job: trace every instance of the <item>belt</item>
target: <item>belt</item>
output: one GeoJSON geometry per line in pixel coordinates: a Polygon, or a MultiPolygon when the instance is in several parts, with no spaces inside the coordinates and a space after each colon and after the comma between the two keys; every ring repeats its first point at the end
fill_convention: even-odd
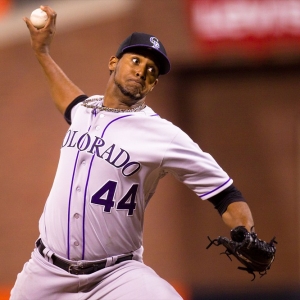
{"type": "MultiPolygon", "coordinates": [[[[71,274],[78,275],[90,274],[102,269],[106,267],[107,259],[105,259],[100,261],[90,262],[79,261],[78,264],[71,263],[62,259],[58,257],[54,254],[52,254],[51,258],[55,266],[59,267],[64,270],[71,274]]],[[[116,264],[120,263],[124,261],[131,260],[133,259],[133,254],[122,256],[121,256],[117,258],[116,262],[113,264],[116,264]]],[[[37,248],[40,254],[44,257],[44,253],[43,252],[45,248],[46,248],[41,239],[40,238],[37,242],[37,248]]]]}

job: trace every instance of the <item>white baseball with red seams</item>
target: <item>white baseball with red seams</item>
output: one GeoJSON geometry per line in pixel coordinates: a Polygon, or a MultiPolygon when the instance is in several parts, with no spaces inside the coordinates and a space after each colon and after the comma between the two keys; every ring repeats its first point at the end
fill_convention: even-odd
{"type": "Polygon", "coordinates": [[[31,13],[30,20],[35,27],[39,29],[44,27],[46,25],[48,18],[47,13],[41,9],[39,8],[37,9],[36,9],[31,13]]]}
{"type": "MultiPolygon", "coordinates": [[[[71,260],[96,260],[135,251],[135,259],[142,261],[142,251],[144,211],[155,190],[160,178],[170,172],[179,180],[185,184],[204,200],[218,193],[231,185],[232,181],[210,155],[204,152],[180,129],[171,123],[159,117],[151,108],[147,107],[140,112],[128,113],[116,113],[104,111],[99,111],[77,104],[72,110],[72,123],[62,143],[60,159],[56,176],[43,213],[40,219],[39,227],[42,240],[49,248],[61,257],[71,260]]],[[[98,96],[94,100],[102,106],[102,98],[98,96]]]]}

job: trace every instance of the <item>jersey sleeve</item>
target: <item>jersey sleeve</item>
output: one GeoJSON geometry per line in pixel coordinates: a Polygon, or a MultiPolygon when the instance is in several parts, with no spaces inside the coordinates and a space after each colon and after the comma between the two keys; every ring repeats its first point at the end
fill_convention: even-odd
{"type": "Polygon", "coordinates": [[[180,181],[186,185],[198,195],[201,199],[205,200],[216,195],[231,185],[233,181],[223,169],[222,169],[211,155],[201,150],[199,146],[185,133],[180,128],[175,137],[171,142],[163,161],[163,167],[167,172],[171,173],[180,181]]]}
{"type": "Polygon", "coordinates": [[[86,95],[81,95],[77,97],[68,105],[64,114],[64,117],[66,121],[70,126],[72,122],[72,109],[78,104],[82,102],[89,97],[86,95]]]}

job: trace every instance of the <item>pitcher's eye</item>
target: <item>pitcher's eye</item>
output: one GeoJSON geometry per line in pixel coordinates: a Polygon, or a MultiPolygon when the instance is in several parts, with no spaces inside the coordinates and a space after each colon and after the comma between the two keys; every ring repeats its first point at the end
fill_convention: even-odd
{"type": "Polygon", "coordinates": [[[132,60],[134,64],[138,64],[139,63],[139,59],[137,58],[132,58],[132,60]]]}
{"type": "Polygon", "coordinates": [[[154,73],[155,71],[154,67],[149,67],[148,69],[150,73],[154,73]]]}
{"type": "Polygon", "coordinates": [[[159,73],[158,69],[154,66],[150,66],[148,67],[148,71],[152,76],[156,76],[157,77],[159,73]]]}

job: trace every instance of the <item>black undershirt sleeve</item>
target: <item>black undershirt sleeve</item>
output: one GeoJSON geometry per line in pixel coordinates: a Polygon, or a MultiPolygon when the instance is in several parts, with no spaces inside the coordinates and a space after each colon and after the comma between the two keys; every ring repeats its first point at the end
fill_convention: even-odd
{"type": "Polygon", "coordinates": [[[214,206],[218,211],[221,216],[227,209],[228,205],[234,202],[246,202],[246,201],[241,193],[238,189],[236,189],[234,185],[232,185],[227,188],[218,194],[208,199],[214,206]]]}
{"type": "Polygon", "coordinates": [[[86,95],[81,95],[77,97],[68,105],[68,107],[66,109],[65,114],[64,112],[64,117],[66,121],[70,126],[71,124],[71,112],[72,108],[78,104],[78,103],[82,102],[89,97],[86,95]]]}

